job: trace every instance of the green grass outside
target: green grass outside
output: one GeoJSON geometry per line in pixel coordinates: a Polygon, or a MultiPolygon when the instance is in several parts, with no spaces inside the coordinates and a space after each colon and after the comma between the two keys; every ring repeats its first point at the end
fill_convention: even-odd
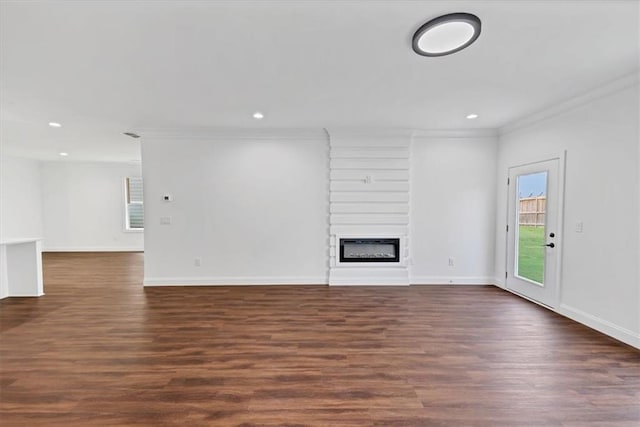
{"type": "Polygon", "coordinates": [[[545,237],[544,227],[525,226],[521,225],[519,229],[518,273],[517,275],[542,284],[544,279],[545,237]]]}

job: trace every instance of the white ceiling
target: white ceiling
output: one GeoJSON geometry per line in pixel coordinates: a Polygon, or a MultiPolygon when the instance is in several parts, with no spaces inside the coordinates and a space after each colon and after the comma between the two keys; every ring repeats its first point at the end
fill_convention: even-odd
{"type": "Polygon", "coordinates": [[[121,133],[142,128],[261,127],[329,128],[334,127],[394,127],[428,129],[497,128],[525,115],[637,70],[639,57],[639,1],[181,1],[81,1],[2,2],[0,8],[0,135],[3,153],[55,160],[61,150],[71,153],[67,160],[139,160],[139,142],[121,133]],[[468,49],[447,57],[429,58],[416,55],[411,48],[411,35],[424,22],[440,14],[465,11],[479,16],[483,24],[481,37],[468,49]],[[259,122],[250,117],[259,109],[266,118],[259,122]],[[51,120],[64,125],[58,130],[46,125],[51,120]],[[478,113],[480,117],[470,122],[465,115],[478,113]]]}

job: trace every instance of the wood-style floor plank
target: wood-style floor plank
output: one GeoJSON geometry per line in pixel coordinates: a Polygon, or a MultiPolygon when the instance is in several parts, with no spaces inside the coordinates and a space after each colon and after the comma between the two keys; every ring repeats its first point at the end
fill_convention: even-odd
{"type": "Polygon", "coordinates": [[[0,301],[0,426],[185,426],[265,425],[386,426],[640,426],[640,352],[583,326],[491,286],[360,287],[292,286],[178,287],[142,288],[142,253],[50,253],[44,255],[45,296],[41,298],[13,298],[0,301]]]}

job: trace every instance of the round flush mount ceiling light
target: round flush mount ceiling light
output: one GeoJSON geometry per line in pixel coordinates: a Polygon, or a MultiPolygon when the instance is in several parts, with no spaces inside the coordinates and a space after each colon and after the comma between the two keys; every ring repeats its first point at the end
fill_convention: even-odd
{"type": "Polygon", "coordinates": [[[481,30],[481,21],[477,16],[467,13],[450,13],[452,14],[443,15],[429,21],[420,27],[413,36],[412,48],[419,55],[431,57],[445,56],[459,51],[469,46],[479,37],[481,30]]]}
{"type": "Polygon", "coordinates": [[[50,122],[47,124],[51,127],[60,128],[62,125],[60,123],[54,122],[50,122]]]}
{"type": "Polygon", "coordinates": [[[260,120],[264,118],[264,114],[258,111],[253,114],[253,118],[257,120],[260,120]]]}
{"type": "Polygon", "coordinates": [[[67,157],[68,155],[68,153],[66,152],[60,152],[59,155],[63,157],[67,157]]]}
{"type": "Polygon", "coordinates": [[[474,119],[478,118],[478,115],[474,113],[472,114],[470,114],[465,117],[468,119],[474,119]]]}

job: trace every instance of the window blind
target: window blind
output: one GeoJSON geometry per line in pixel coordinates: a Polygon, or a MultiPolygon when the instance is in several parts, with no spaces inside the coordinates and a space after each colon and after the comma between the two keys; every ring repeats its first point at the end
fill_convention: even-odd
{"type": "Polygon", "coordinates": [[[127,197],[126,203],[127,205],[127,221],[128,229],[144,229],[144,216],[143,193],[143,181],[141,177],[129,177],[126,179],[127,197]]]}

